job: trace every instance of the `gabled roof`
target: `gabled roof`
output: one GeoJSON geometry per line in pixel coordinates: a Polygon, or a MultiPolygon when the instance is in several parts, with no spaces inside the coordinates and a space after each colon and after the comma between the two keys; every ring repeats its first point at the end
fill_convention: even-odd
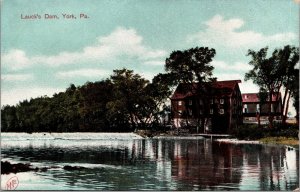
{"type": "MultiPolygon", "coordinates": [[[[218,81],[214,82],[204,83],[204,87],[206,87],[201,89],[207,89],[210,95],[213,96],[227,95],[231,95],[235,87],[238,83],[241,83],[241,80],[232,80],[228,81],[218,81]]],[[[196,83],[180,83],[177,87],[174,93],[171,98],[171,100],[176,99],[181,99],[199,94],[196,90],[198,90],[200,84],[196,83]]]]}
{"type": "MultiPolygon", "coordinates": [[[[259,99],[259,94],[257,93],[244,93],[246,94],[242,94],[242,97],[243,103],[250,102],[257,102],[261,101],[259,99]]],[[[278,93],[274,93],[272,96],[272,101],[274,102],[276,101],[276,97],[278,93]]],[[[279,95],[278,99],[280,102],[281,98],[281,94],[279,91],[279,95]]]]}

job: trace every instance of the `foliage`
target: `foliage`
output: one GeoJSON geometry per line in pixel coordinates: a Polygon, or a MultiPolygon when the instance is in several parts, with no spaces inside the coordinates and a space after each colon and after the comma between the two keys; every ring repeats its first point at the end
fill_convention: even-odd
{"type": "MultiPolygon", "coordinates": [[[[182,51],[176,50],[178,51],[173,51],[170,55],[166,60],[165,67],[166,72],[165,76],[169,77],[166,82],[170,85],[176,85],[179,83],[186,83],[190,84],[189,91],[195,94],[197,94],[201,97],[207,94],[204,88],[206,82],[211,82],[216,80],[216,78],[213,78],[213,73],[214,67],[210,63],[215,55],[216,53],[215,49],[211,49],[207,47],[197,47],[182,51]]],[[[203,117],[197,119],[197,123],[203,130],[205,121],[203,117]]],[[[195,105],[199,107],[196,108],[200,108],[200,104],[199,100],[195,100],[195,105]]],[[[186,121],[187,125],[188,127],[188,121],[186,121]]],[[[205,109],[209,107],[204,107],[205,109]]]]}
{"type": "MultiPolygon", "coordinates": [[[[265,100],[267,98],[271,101],[272,95],[279,92],[282,87],[285,87],[286,91],[283,104],[285,104],[288,92],[291,92],[291,89],[298,89],[291,86],[299,74],[295,70],[295,66],[299,60],[299,49],[288,45],[281,49],[276,49],[269,58],[267,57],[268,47],[263,48],[256,52],[252,50],[248,50],[248,56],[251,56],[251,61],[248,63],[254,67],[249,72],[245,74],[245,80],[251,80],[260,87],[260,96],[265,95],[260,99],[265,100]],[[266,98],[266,93],[268,95],[266,98]]],[[[271,113],[271,102],[269,102],[268,108],[269,118],[269,124],[271,129],[273,126],[273,117],[271,113]]],[[[278,93],[277,95],[277,99],[279,97],[278,93]]],[[[287,101],[288,104],[288,98],[287,101]]]]}
{"type": "Polygon", "coordinates": [[[274,124],[274,129],[267,129],[267,127],[259,127],[258,125],[252,124],[244,124],[244,125],[237,128],[230,133],[239,139],[245,139],[254,140],[263,138],[268,137],[284,137],[293,138],[297,139],[298,137],[299,130],[297,125],[292,125],[274,124]]]}
{"type": "Polygon", "coordinates": [[[154,79],[152,83],[142,78],[131,70],[123,69],[119,70],[115,70],[112,76],[108,79],[92,83],[88,82],[82,86],[77,87],[72,83],[65,91],[55,94],[51,98],[46,96],[28,100],[24,100],[15,106],[3,106],[1,110],[1,125],[2,131],[19,132],[64,132],[87,131],[97,132],[104,131],[131,131],[137,128],[150,128],[160,123],[161,117],[165,112],[162,115],[164,101],[170,93],[169,88],[162,85],[154,79]]]}
{"type": "Polygon", "coordinates": [[[165,68],[167,72],[173,75],[177,81],[185,83],[200,82],[206,82],[212,80],[212,72],[214,68],[213,66],[209,64],[212,60],[216,53],[215,49],[210,49],[207,47],[197,47],[186,50],[182,51],[173,51],[170,55],[166,60],[165,68]]]}

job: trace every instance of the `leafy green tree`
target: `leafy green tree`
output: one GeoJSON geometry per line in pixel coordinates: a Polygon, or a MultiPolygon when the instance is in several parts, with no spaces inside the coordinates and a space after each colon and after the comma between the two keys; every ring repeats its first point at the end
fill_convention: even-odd
{"type": "MultiPolygon", "coordinates": [[[[252,50],[249,50],[247,55],[251,57],[251,61],[248,63],[253,66],[252,70],[245,74],[245,79],[246,81],[251,79],[256,84],[260,87],[260,93],[268,93],[268,105],[269,127],[272,128],[273,126],[273,120],[274,118],[271,112],[271,107],[272,105],[271,100],[273,93],[279,93],[280,89],[285,85],[287,86],[291,80],[294,67],[297,62],[298,62],[299,58],[297,60],[297,49],[289,46],[285,46],[284,49],[276,49],[269,58],[267,55],[268,47],[263,48],[256,52],[252,50]]],[[[277,100],[280,94],[276,94],[277,100]]],[[[284,96],[285,101],[286,96],[284,96]]],[[[277,106],[275,106],[276,111],[277,106]]],[[[288,87],[285,89],[289,89],[288,87]]]]}
{"type": "Polygon", "coordinates": [[[287,45],[282,49],[276,50],[277,52],[276,56],[280,66],[282,66],[280,70],[283,76],[283,86],[285,90],[284,92],[283,103],[283,107],[285,107],[284,114],[283,112],[282,118],[283,124],[285,124],[288,111],[289,111],[289,104],[290,98],[291,96],[295,98],[294,96],[295,94],[292,90],[298,87],[296,87],[299,79],[299,70],[295,68],[297,64],[299,61],[299,48],[294,47],[287,45]]]}
{"type": "Polygon", "coordinates": [[[215,49],[210,49],[207,47],[197,47],[186,50],[182,51],[173,51],[170,56],[166,61],[165,68],[167,72],[172,74],[177,78],[174,80],[184,83],[191,83],[196,82],[200,83],[215,80],[215,78],[212,78],[212,74],[214,67],[210,63],[215,55],[216,53],[215,49]]]}
{"type": "Polygon", "coordinates": [[[299,124],[299,69],[295,69],[294,72],[294,81],[292,83],[290,88],[292,97],[293,97],[293,105],[295,109],[296,113],[296,118],[298,126],[299,124]]]}
{"type": "Polygon", "coordinates": [[[150,106],[152,101],[151,101],[146,93],[145,88],[149,82],[149,81],[142,78],[139,74],[134,74],[132,70],[128,70],[124,68],[120,70],[113,70],[114,74],[110,78],[113,85],[113,91],[112,100],[107,103],[108,114],[108,118],[112,120],[116,123],[121,123],[114,126],[120,126],[120,124],[128,124],[124,123],[129,119],[128,123],[133,131],[135,129],[140,125],[146,125],[148,117],[150,118],[149,110],[148,110],[150,106]]]}
{"type": "Polygon", "coordinates": [[[17,120],[16,112],[16,108],[15,106],[11,106],[7,105],[3,107],[2,106],[1,113],[1,131],[5,132],[10,131],[17,131],[19,128],[17,120]]]}
{"type": "Polygon", "coordinates": [[[110,131],[110,121],[108,121],[106,117],[107,111],[106,107],[107,103],[111,100],[112,94],[112,82],[108,79],[102,81],[98,81],[94,83],[88,82],[83,86],[79,88],[82,98],[82,102],[79,103],[79,111],[81,119],[79,130],[84,130],[86,129],[90,131],[110,131]]]}

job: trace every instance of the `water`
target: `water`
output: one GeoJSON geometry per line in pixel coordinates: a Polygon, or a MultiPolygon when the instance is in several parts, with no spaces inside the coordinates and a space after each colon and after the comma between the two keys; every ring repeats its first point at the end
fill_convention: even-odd
{"type": "Polygon", "coordinates": [[[14,174],[1,175],[1,186],[4,190],[7,181],[14,176],[18,176],[19,184],[16,190],[183,190],[187,191],[192,190],[280,190],[286,191],[296,189],[299,185],[299,150],[295,148],[289,148],[284,146],[249,144],[226,144],[199,137],[180,138],[173,138],[143,139],[134,134],[72,133],[57,134],[41,133],[37,134],[13,133],[1,133],[1,139],[2,161],[9,161],[13,163],[30,163],[35,167],[55,167],[45,172],[26,172],[14,174]],[[86,167],[86,169],[70,171],[62,169],[65,165],[86,167]]]}

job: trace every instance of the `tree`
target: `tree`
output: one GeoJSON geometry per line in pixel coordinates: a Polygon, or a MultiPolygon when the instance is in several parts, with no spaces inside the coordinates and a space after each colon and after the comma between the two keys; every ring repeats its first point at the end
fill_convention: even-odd
{"type": "Polygon", "coordinates": [[[133,130],[141,126],[146,126],[151,115],[151,111],[152,107],[154,101],[148,96],[145,89],[149,82],[137,74],[134,74],[132,70],[128,70],[124,68],[120,70],[113,70],[114,74],[110,77],[113,87],[113,93],[111,101],[108,102],[106,106],[108,111],[107,115],[108,119],[112,120],[115,124],[114,126],[130,125],[130,129],[133,130]]]}
{"type": "Polygon", "coordinates": [[[282,121],[285,125],[288,112],[289,106],[290,97],[292,96],[295,100],[295,92],[293,92],[293,88],[297,93],[297,86],[299,78],[299,70],[295,68],[297,64],[299,61],[299,48],[293,47],[292,47],[288,45],[281,49],[277,50],[277,56],[279,64],[282,66],[280,71],[282,72],[283,78],[283,85],[285,90],[284,93],[283,103],[283,107],[285,107],[284,113],[282,115],[282,121]]]}
{"type": "MultiPolygon", "coordinates": [[[[190,91],[195,94],[197,93],[199,96],[206,95],[204,87],[206,82],[215,81],[217,79],[212,77],[212,73],[214,68],[210,63],[215,55],[216,53],[215,49],[211,49],[207,47],[197,47],[186,50],[182,51],[173,51],[170,55],[170,57],[166,59],[165,69],[173,79],[173,82],[169,82],[172,84],[179,83],[186,83],[190,84],[190,91]]],[[[201,120],[201,126],[204,130],[204,117],[201,120]]],[[[200,102],[197,98],[196,103],[199,109],[200,105],[200,102]]],[[[198,119],[197,122],[198,126],[200,123],[200,119],[198,119]]],[[[201,114],[197,114],[198,118],[201,114]]],[[[202,103],[207,103],[206,101],[202,103]]]]}
{"type": "Polygon", "coordinates": [[[170,57],[166,59],[165,70],[170,73],[176,78],[175,81],[186,83],[199,82],[197,83],[207,82],[213,80],[212,76],[212,72],[214,68],[213,66],[209,64],[212,60],[216,53],[214,49],[210,49],[207,47],[198,47],[194,48],[182,51],[173,51],[170,56],[170,57]]]}
{"type": "Polygon", "coordinates": [[[299,69],[295,69],[294,74],[295,79],[294,80],[291,85],[293,85],[289,88],[291,88],[291,94],[293,98],[293,105],[295,109],[296,113],[296,119],[298,126],[299,124],[299,69]]]}
{"type": "MultiPolygon", "coordinates": [[[[253,66],[252,70],[245,74],[245,81],[252,79],[254,83],[260,87],[260,96],[263,93],[268,94],[267,98],[268,102],[268,106],[269,126],[271,129],[273,126],[273,120],[274,118],[271,112],[272,102],[272,97],[275,93],[277,101],[279,97],[279,92],[283,85],[288,85],[291,79],[292,70],[297,62],[296,49],[289,46],[285,46],[284,49],[276,49],[269,58],[267,57],[268,47],[263,48],[256,52],[252,50],[248,50],[247,56],[251,56],[251,61],[248,63],[253,66]]],[[[284,101],[285,103],[286,94],[284,97],[284,101]]],[[[277,106],[274,106],[276,111],[277,106]]]]}

